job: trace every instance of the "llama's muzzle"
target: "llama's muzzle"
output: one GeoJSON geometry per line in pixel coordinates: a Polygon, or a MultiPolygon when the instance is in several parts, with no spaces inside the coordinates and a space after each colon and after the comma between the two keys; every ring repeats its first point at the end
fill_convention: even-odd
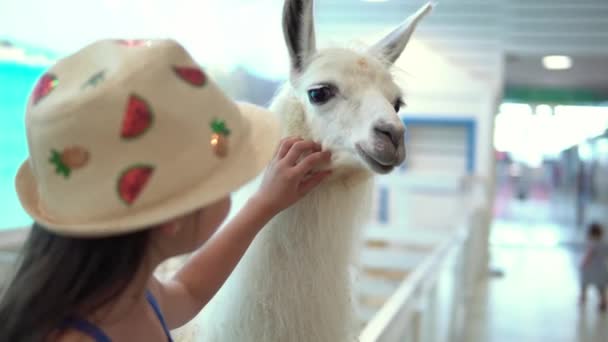
{"type": "Polygon", "coordinates": [[[403,124],[399,122],[398,124],[381,122],[373,126],[371,149],[367,148],[365,152],[378,163],[385,166],[396,166],[402,163],[405,156],[404,153],[404,144],[405,128],[403,124]]]}

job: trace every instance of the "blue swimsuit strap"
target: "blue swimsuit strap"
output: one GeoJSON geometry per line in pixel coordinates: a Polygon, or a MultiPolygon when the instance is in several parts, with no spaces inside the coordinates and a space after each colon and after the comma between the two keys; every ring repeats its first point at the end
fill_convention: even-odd
{"type": "Polygon", "coordinates": [[[96,326],[86,320],[78,318],[70,318],[64,322],[63,327],[66,328],[71,328],[79,331],[93,338],[95,342],[111,342],[111,339],[100,329],[96,326]]]}
{"type": "MultiPolygon", "coordinates": [[[[70,328],[78,330],[94,339],[97,342],[111,342],[111,339],[99,328],[86,320],[79,318],[70,318],[65,321],[63,325],[64,328],[70,328]]],[[[163,316],[159,306],[156,300],[150,291],[146,291],[146,296],[147,300],[152,307],[161,324],[169,342],[173,342],[170,333],[163,316]]]]}
{"type": "Polygon", "coordinates": [[[146,292],[146,296],[148,301],[153,308],[168,338],[168,342],[173,342],[172,338],[171,337],[170,332],[165,321],[159,306],[156,300],[150,291],[149,290],[146,292]]]}

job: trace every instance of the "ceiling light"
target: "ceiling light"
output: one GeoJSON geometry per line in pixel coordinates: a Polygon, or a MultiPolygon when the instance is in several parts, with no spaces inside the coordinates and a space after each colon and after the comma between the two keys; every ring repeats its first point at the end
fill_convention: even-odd
{"type": "Polygon", "coordinates": [[[572,65],[572,61],[570,57],[566,56],[558,55],[547,56],[543,57],[542,62],[544,67],[549,70],[565,70],[570,69],[572,65]]]}

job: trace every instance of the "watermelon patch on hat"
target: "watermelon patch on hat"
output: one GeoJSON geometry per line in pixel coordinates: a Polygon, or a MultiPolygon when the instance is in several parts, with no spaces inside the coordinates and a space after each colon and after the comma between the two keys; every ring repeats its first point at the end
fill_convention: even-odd
{"type": "Polygon", "coordinates": [[[154,166],[143,164],[136,164],[128,168],[120,174],[117,185],[117,190],[120,198],[126,205],[131,205],[136,201],[148,182],[154,171],[154,166]]]}
{"type": "Polygon", "coordinates": [[[153,122],[153,114],[151,108],[148,104],[142,97],[133,94],[129,98],[127,106],[124,114],[121,132],[121,137],[124,139],[131,139],[136,138],[144,134],[151,126],[153,122]]]}
{"type": "Polygon", "coordinates": [[[205,85],[207,78],[204,72],[200,69],[196,67],[182,67],[174,66],[173,69],[176,74],[179,78],[192,85],[197,87],[201,87],[205,85]]]}
{"type": "Polygon", "coordinates": [[[39,80],[34,89],[32,96],[32,101],[35,106],[39,101],[45,97],[50,93],[56,88],[58,84],[58,80],[56,76],[50,73],[45,73],[39,80]]]}

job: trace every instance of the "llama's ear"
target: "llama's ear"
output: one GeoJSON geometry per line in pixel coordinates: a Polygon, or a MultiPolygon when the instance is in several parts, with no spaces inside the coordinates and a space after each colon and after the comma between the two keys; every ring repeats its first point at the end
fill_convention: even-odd
{"type": "Polygon", "coordinates": [[[398,27],[370,48],[370,52],[379,56],[383,57],[390,62],[393,63],[397,60],[405,48],[411,37],[419,21],[432,10],[434,4],[428,3],[422,7],[415,13],[409,17],[398,27]]]}
{"type": "Polygon", "coordinates": [[[285,0],[283,12],[283,31],[291,62],[291,67],[292,75],[297,74],[303,71],[311,57],[316,53],[313,7],[314,0],[285,0]]]}

